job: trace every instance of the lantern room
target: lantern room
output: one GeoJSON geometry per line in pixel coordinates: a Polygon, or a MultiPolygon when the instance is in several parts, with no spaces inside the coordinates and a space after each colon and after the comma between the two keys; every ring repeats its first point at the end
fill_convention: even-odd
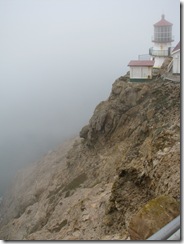
{"type": "Polygon", "coordinates": [[[172,49],[171,44],[173,40],[172,31],[172,26],[174,25],[165,19],[165,15],[161,15],[161,20],[155,24],[154,25],[154,35],[152,39],[152,42],[155,44],[149,49],[149,53],[152,57],[152,61],[153,59],[155,61],[154,66],[154,68],[160,68],[162,65],[166,57],[170,56],[171,54],[172,49]]]}
{"type": "Polygon", "coordinates": [[[162,17],[160,21],[155,24],[154,25],[154,37],[153,42],[160,43],[169,43],[173,41],[172,36],[172,23],[171,23],[166,20],[165,21],[165,17],[163,14],[162,17]]]}

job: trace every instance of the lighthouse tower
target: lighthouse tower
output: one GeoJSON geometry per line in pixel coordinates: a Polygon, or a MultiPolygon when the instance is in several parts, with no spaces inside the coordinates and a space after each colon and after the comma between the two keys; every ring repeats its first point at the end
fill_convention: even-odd
{"type": "Polygon", "coordinates": [[[170,56],[171,50],[171,42],[173,42],[172,31],[172,25],[174,25],[166,20],[164,15],[162,15],[161,18],[161,20],[155,24],[154,25],[154,36],[152,40],[154,44],[154,46],[153,47],[149,49],[149,53],[152,57],[152,61],[153,59],[155,61],[154,66],[154,68],[160,68],[163,62],[166,57],[170,56]]]}

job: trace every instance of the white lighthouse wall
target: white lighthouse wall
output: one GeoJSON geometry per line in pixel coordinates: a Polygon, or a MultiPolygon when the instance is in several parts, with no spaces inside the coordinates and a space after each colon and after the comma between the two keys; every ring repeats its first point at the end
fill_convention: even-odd
{"type": "Polygon", "coordinates": [[[160,68],[162,65],[165,59],[165,57],[154,57],[155,64],[154,62],[154,68],[160,68]]]}
{"type": "Polygon", "coordinates": [[[173,56],[173,71],[172,69],[173,74],[180,74],[180,51],[179,50],[171,56],[173,56]]]}
{"type": "Polygon", "coordinates": [[[154,43],[153,52],[154,50],[154,55],[152,59],[154,59],[155,63],[154,64],[154,68],[160,68],[162,65],[165,59],[165,58],[169,56],[169,48],[171,48],[171,43],[154,43]]]}
{"type": "Polygon", "coordinates": [[[154,45],[153,50],[168,50],[169,47],[171,47],[171,43],[156,43],[155,41],[154,45]]]}

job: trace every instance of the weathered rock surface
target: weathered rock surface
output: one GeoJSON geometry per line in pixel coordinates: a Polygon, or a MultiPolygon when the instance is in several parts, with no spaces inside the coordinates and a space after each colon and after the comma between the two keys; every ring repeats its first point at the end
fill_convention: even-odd
{"type": "Polygon", "coordinates": [[[132,218],[129,224],[128,230],[131,238],[133,240],[145,240],[163,227],[168,223],[174,218],[178,216],[180,212],[180,207],[178,202],[173,198],[169,196],[166,196],[162,195],[158,197],[151,200],[142,207],[132,218]]]}
{"type": "MultiPolygon", "coordinates": [[[[180,193],[180,85],[168,82],[159,81],[147,83],[129,83],[127,76],[118,78],[113,84],[111,93],[108,99],[97,106],[88,124],[80,131],[80,137],[67,142],[55,151],[51,152],[38,162],[34,164],[29,168],[21,171],[11,189],[3,199],[0,212],[1,219],[0,226],[0,239],[9,240],[123,240],[133,238],[137,238],[129,231],[135,220],[139,220],[140,209],[151,200],[156,199],[162,195],[167,196],[166,201],[172,198],[179,205],[180,193]]],[[[152,223],[156,223],[159,219],[157,214],[152,213],[152,223]]],[[[148,237],[140,230],[138,234],[143,238],[148,237]]],[[[146,222],[146,215],[144,221],[146,222]]]]}

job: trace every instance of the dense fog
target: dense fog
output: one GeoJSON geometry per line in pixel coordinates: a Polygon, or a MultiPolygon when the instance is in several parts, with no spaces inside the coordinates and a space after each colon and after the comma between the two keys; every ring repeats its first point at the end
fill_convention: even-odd
{"type": "Polygon", "coordinates": [[[180,2],[176,0],[136,0],[130,1],[118,0],[0,0],[0,28],[1,32],[0,45],[0,167],[0,196],[18,169],[40,159],[48,150],[52,150],[66,139],[78,134],[80,130],[89,120],[97,104],[109,96],[112,84],[115,79],[125,74],[128,70],[127,64],[132,59],[137,59],[139,54],[148,54],[149,48],[153,46],[151,39],[153,35],[153,24],[159,21],[163,12],[167,20],[173,24],[174,46],[178,43],[180,36],[180,2]]]}

